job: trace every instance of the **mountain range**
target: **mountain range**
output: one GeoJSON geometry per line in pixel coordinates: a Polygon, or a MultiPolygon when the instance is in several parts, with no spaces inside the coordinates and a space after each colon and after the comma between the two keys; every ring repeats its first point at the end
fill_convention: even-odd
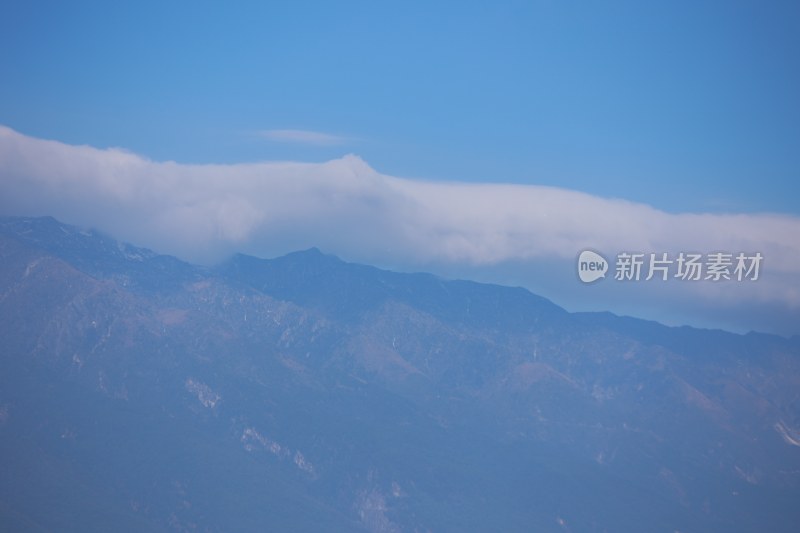
{"type": "Polygon", "coordinates": [[[800,509],[800,338],[677,327],[606,313],[572,313],[524,289],[382,270],[346,262],[313,248],[270,260],[238,254],[213,267],[194,265],[48,218],[2,217],[0,221],[0,525],[1,531],[373,532],[620,532],[797,531],[800,509]]]}

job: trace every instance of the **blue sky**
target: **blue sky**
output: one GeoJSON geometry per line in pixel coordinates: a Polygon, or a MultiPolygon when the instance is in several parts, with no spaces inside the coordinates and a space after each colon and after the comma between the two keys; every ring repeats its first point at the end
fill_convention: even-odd
{"type": "Polygon", "coordinates": [[[315,245],[353,261],[527,287],[573,310],[607,310],[680,324],[800,334],[800,97],[800,2],[683,1],[371,2],[66,2],[30,1],[4,4],[0,13],[0,214],[53,215],[66,222],[99,228],[125,240],[207,264],[237,250],[267,257],[315,245]],[[576,281],[574,260],[587,246],[611,257],[618,252],[764,252],[764,277],[756,284],[621,285],[603,281],[589,288],[576,281]]]}
{"type": "Polygon", "coordinates": [[[546,184],[644,202],[669,211],[800,212],[800,204],[791,193],[800,170],[800,6],[797,2],[675,1],[552,1],[514,2],[200,2],[17,2],[4,5],[0,28],[0,123],[29,135],[100,147],[120,146],[157,160],[228,163],[274,159],[320,161],[355,152],[382,173],[428,179],[546,184]],[[270,141],[254,133],[274,129],[311,130],[345,138],[338,144],[313,145],[270,141]]]}

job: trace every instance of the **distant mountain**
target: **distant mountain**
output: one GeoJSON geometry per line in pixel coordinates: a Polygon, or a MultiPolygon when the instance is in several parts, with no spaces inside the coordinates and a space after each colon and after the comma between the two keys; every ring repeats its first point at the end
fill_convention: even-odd
{"type": "Polygon", "coordinates": [[[288,531],[447,532],[486,531],[621,532],[796,531],[800,511],[800,339],[665,326],[606,313],[571,313],[523,289],[441,279],[427,274],[402,274],[344,262],[313,249],[270,260],[238,255],[216,268],[198,267],[46,218],[0,218],[0,531],[288,531]]]}

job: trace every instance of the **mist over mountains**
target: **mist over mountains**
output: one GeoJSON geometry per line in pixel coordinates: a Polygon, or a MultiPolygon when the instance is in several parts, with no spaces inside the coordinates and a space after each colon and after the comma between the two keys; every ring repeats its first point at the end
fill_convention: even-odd
{"type": "Polygon", "coordinates": [[[214,268],[196,266],[47,218],[0,218],[0,529],[11,531],[573,531],[795,531],[800,510],[800,338],[681,328],[603,313],[571,313],[524,289],[442,279],[429,274],[401,274],[346,262],[312,249],[269,260],[239,254],[214,268]]]}

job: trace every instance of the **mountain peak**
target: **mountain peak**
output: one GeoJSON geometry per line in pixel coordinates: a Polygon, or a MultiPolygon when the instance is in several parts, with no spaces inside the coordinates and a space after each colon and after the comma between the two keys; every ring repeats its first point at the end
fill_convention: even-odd
{"type": "Polygon", "coordinates": [[[324,253],[317,246],[289,253],[276,259],[277,260],[285,258],[302,258],[306,260],[319,260],[323,259],[334,260],[338,262],[342,262],[336,255],[324,253]]]}
{"type": "Polygon", "coordinates": [[[141,248],[115,239],[99,231],[66,224],[48,216],[44,217],[0,217],[0,233],[26,245],[57,257],[85,273],[98,278],[124,277],[131,287],[158,289],[177,286],[183,279],[195,277],[200,269],[171,256],[161,255],[147,248],[141,248]]]}

